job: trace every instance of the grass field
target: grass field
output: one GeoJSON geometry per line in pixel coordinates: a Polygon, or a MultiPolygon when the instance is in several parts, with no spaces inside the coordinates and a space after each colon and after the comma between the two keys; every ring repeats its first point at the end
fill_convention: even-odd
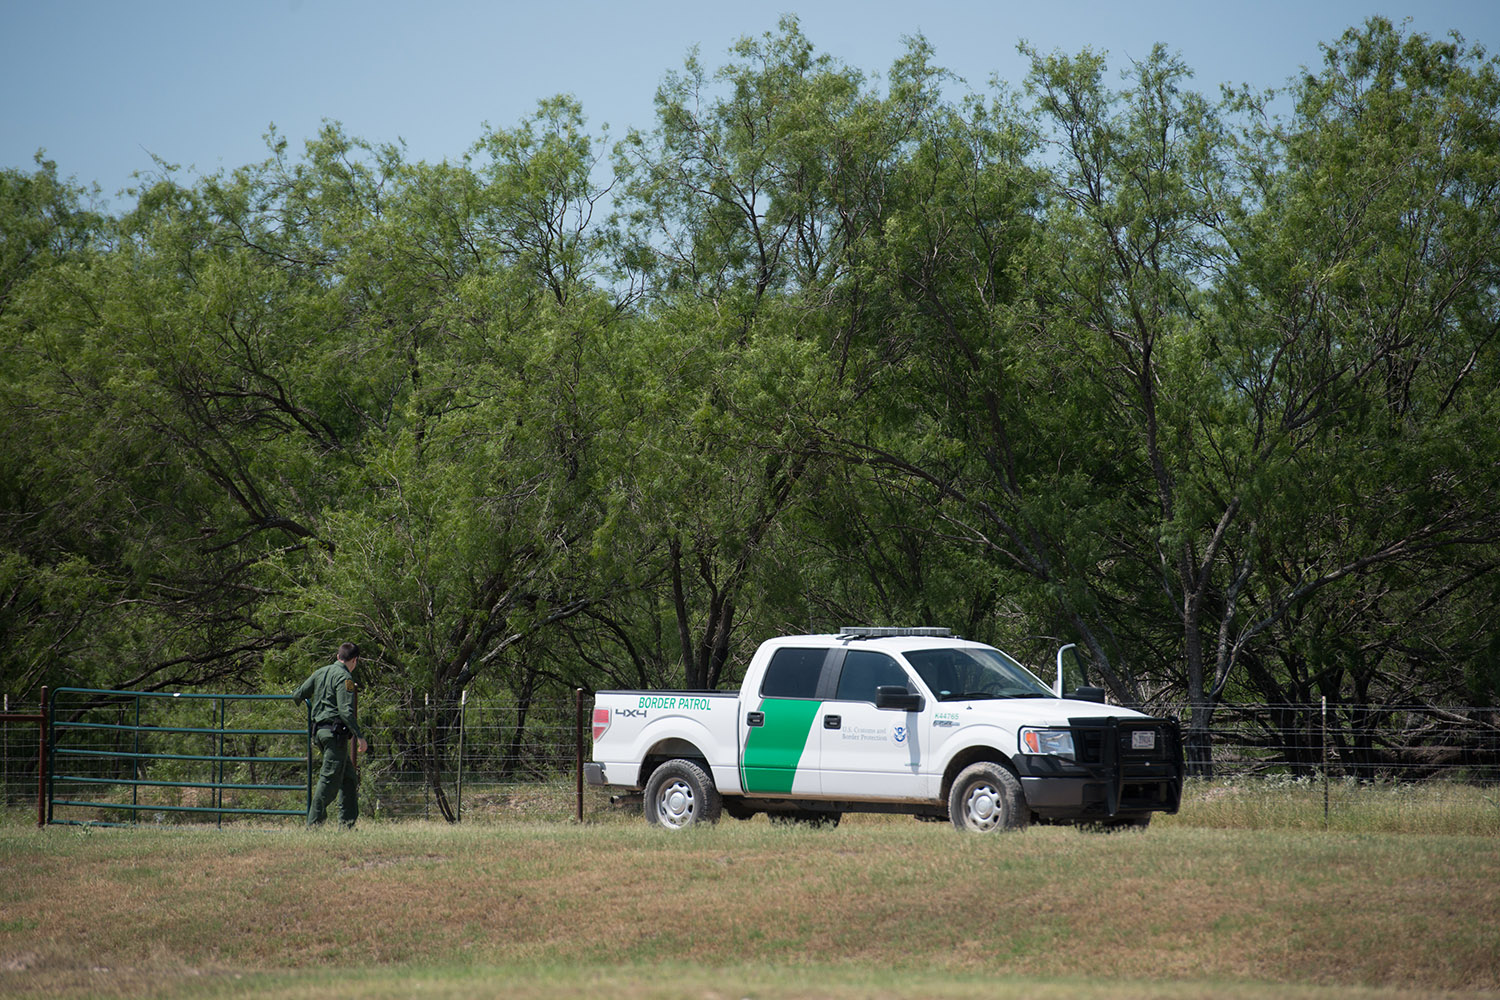
{"type": "Polygon", "coordinates": [[[1180,816],[1161,818],[1150,830],[1105,836],[1050,826],[994,837],[963,836],[942,824],[853,816],[835,831],[773,826],[761,819],[670,835],[621,816],[593,822],[363,823],[358,831],[49,828],[40,832],[17,817],[0,827],[0,995],[222,997],[621,997],[625,998],[1332,997],[1500,996],[1500,792],[1457,788],[1371,793],[1344,788],[1324,830],[1321,788],[1195,787],[1180,816]]]}

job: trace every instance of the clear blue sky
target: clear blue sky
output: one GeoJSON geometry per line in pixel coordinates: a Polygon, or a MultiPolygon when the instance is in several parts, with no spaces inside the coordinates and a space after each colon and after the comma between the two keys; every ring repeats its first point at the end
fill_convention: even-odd
{"type": "Polygon", "coordinates": [[[1272,0],[1149,2],[1066,0],[951,2],[792,0],[768,5],[648,0],[518,2],[349,0],[0,0],[0,166],[30,170],[36,149],[44,147],[63,175],[100,186],[107,197],[129,185],[132,172],[153,170],[152,155],[185,168],[187,179],[264,159],[263,134],[271,123],[299,149],[325,119],[340,121],[349,134],[380,142],[405,140],[409,160],[458,159],[481,136],[483,123],[506,128],[532,112],[538,99],[565,91],[579,98],[593,127],[608,121],[613,136],[651,124],[656,85],[697,45],[708,68],[718,67],[736,37],[773,31],[780,13],[795,13],[817,48],[868,74],[883,74],[903,48],[902,37],[920,32],[934,45],[937,61],[982,91],[994,75],[1019,85],[1026,70],[1015,44],[1023,38],[1044,51],[1107,50],[1112,68],[1122,68],[1160,41],[1185,58],[1202,90],[1215,94],[1221,82],[1274,86],[1321,60],[1319,46],[1377,13],[1437,37],[1456,29],[1470,42],[1500,51],[1500,0],[1272,0]]]}

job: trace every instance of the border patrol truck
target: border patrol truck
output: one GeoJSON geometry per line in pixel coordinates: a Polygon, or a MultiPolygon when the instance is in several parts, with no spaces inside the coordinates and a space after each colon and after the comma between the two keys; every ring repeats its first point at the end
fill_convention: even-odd
{"type": "Polygon", "coordinates": [[[780,637],[764,642],[750,660],[740,692],[598,691],[593,712],[593,759],[584,766],[589,784],[618,788],[622,801],[641,801],[647,822],[674,830],[717,821],[722,812],[743,819],[763,812],[778,820],[835,825],[846,812],[894,812],[950,822],[961,831],[987,832],[1020,829],[1033,821],[1145,827],[1155,812],[1175,812],[1180,804],[1183,758],[1178,721],[1104,705],[1102,690],[1082,688],[1063,698],[1061,679],[1051,688],[1001,650],[934,628],[847,628],[836,634],[780,637]]]}

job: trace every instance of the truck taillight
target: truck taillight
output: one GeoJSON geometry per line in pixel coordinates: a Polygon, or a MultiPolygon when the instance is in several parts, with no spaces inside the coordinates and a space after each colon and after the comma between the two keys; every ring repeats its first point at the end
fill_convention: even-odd
{"type": "Polygon", "coordinates": [[[599,740],[609,727],[610,723],[610,708],[594,708],[592,714],[592,727],[593,737],[595,741],[599,740]]]}

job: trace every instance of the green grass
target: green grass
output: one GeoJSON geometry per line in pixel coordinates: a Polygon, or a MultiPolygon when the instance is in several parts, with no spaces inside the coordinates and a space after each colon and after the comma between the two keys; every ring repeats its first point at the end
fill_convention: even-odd
{"type": "Polygon", "coordinates": [[[1053,826],[997,837],[961,836],[948,826],[892,817],[850,817],[835,831],[774,827],[761,819],[671,835],[603,810],[588,824],[493,819],[462,824],[364,822],[357,831],[34,828],[13,821],[0,829],[0,995],[85,996],[451,997],[500,994],[523,997],[1411,997],[1500,991],[1500,846],[1491,798],[1464,790],[1345,789],[1342,816],[1358,829],[1322,829],[1322,788],[1250,788],[1192,785],[1182,815],[1162,818],[1148,831],[1102,836],[1053,826]]]}

